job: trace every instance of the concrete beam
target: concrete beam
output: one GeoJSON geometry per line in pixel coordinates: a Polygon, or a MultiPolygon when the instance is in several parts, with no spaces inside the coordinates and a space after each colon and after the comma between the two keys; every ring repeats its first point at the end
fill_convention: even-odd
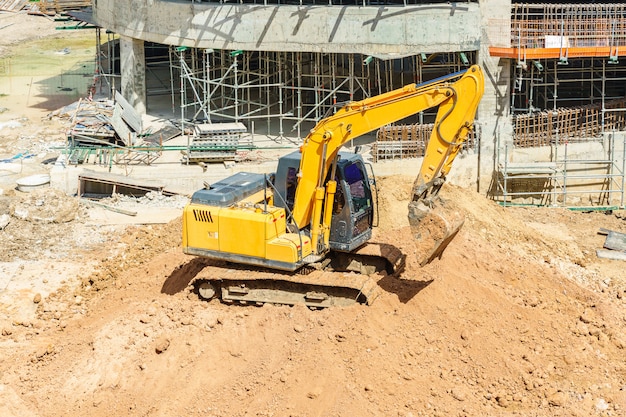
{"type": "Polygon", "coordinates": [[[98,25],[127,37],[169,45],[230,50],[288,51],[352,53],[393,57],[421,53],[471,51],[479,49],[481,33],[480,9],[477,3],[457,3],[404,6],[359,7],[355,6],[229,5],[204,4],[187,1],[136,0],[99,0],[93,4],[94,17],[98,25]]]}

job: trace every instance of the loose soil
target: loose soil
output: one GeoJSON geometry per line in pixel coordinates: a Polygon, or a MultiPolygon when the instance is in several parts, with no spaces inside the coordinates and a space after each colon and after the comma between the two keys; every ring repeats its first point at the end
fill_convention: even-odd
{"type": "MultiPolygon", "coordinates": [[[[395,416],[620,416],[626,414],[626,263],[596,257],[605,240],[599,228],[626,232],[623,213],[579,212],[553,208],[503,208],[468,189],[447,185],[440,194],[467,217],[464,226],[440,258],[422,268],[417,265],[406,214],[413,179],[406,176],[379,178],[381,218],[374,240],[398,246],[407,256],[407,267],[398,277],[376,276],[381,292],[373,304],[321,310],[283,306],[246,307],[201,301],[193,291],[193,278],[205,270],[220,272],[220,266],[181,254],[181,218],[164,225],[101,227],[86,224],[87,208],[49,188],[27,196],[5,186],[0,208],[10,215],[11,222],[0,232],[1,266],[11,278],[0,291],[0,415],[7,416],[395,416]],[[10,291],[22,279],[31,286],[10,291]]],[[[2,144],[16,139],[0,130],[2,144]]]]}

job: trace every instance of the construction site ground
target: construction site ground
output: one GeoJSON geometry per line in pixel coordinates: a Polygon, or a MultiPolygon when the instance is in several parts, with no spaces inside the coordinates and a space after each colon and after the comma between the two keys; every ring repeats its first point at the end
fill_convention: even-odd
{"type": "MultiPolygon", "coordinates": [[[[20,162],[20,172],[0,166],[0,214],[10,221],[0,232],[0,415],[5,416],[434,416],[621,416],[626,414],[626,261],[597,258],[607,236],[597,233],[602,228],[626,233],[624,212],[582,212],[557,208],[501,207],[470,189],[448,185],[441,194],[466,215],[465,225],[441,257],[424,267],[417,266],[406,214],[413,177],[400,175],[380,178],[380,224],[374,240],[398,246],[407,256],[407,267],[398,277],[375,276],[381,293],[373,304],[318,310],[295,306],[240,306],[201,301],[192,290],[195,275],[218,275],[227,267],[181,254],[181,216],[159,217],[159,211],[180,210],[181,199],[153,196],[124,204],[139,213],[150,210],[155,221],[112,222],[100,208],[81,204],[76,197],[46,187],[26,194],[15,189],[15,178],[49,169],[43,162],[56,154],[52,144],[63,141],[64,121],[45,117],[49,109],[33,108],[16,90],[0,99],[0,160],[26,150],[36,155],[20,162]]],[[[0,14],[0,52],[4,55],[40,38],[85,37],[87,33],[57,33],[51,20],[38,16],[0,14]],[[20,31],[1,29],[15,19],[20,31]]]]}

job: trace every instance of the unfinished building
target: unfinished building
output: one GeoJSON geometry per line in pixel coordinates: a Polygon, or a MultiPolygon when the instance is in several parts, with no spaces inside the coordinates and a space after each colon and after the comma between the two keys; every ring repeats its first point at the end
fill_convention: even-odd
{"type": "MultiPolygon", "coordinates": [[[[108,49],[100,55],[101,81],[118,90],[140,114],[166,103],[171,115],[180,119],[183,128],[227,123],[233,128],[264,135],[279,143],[300,141],[315,123],[345,103],[385,92],[409,83],[418,83],[458,71],[476,62],[485,69],[487,81],[474,132],[459,170],[450,174],[466,185],[475,184],[479,191],[503,202],[571,206],[624,207],[624,110],[626,55],[626,7],[622,4],[603,2],[573,4],[551,1],[517,4],[502,0],[456,2],[409,0],[387,2],[330,0],[325,2],[246,0],[230,4],[222,1],[95,0],[93,8],[96,23],[107,30],[108,49]]],[[[374,160],[420,156],[433,114],[421,113],[372,134],[374,160]]]]}

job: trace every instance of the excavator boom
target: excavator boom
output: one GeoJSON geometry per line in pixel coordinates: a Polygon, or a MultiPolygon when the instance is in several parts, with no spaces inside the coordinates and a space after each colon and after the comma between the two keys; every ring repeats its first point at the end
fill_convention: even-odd
{"type": "MultiPolygon", "coordinates": [[[[421,168],[414,184],[411,225],[415,228],[426,214],[423,205],[431,206],[430,191],[438,192],[455,158],[473,126],[473,121],[484,90],[484,77],[480,67],[475,65],[464,71],[452,74],[421,84],[412,84],[393,91],[346,105],[333,115],[319,122],[306,138],[302,147],[302,155],[293,215],[295,222],[300,229],[310,224],[314,248],[320,253],[328,249],[329,219],[321,218],[325,206],[332,206],[334,197],[332,189],[335,185],[330,182],[330,191],[324,189],[324,182],[340,148],[349,141],[383,126],[431,108],[438,107],[437,115],[421,168]],[[419,203],[422,213],[416,208],[419,203]]],[[[446,228],[459,230],[460,224],[455,221],[446,228]]],[[[416,236],[422,238],[427,237],[415,229],[416,236]]],[[[421,258],[432,258],[430,254],[422,254],[421,258]]],[[[455,231],[449,230],[445,235],[450,236],[455,231]]],[[[437,251],[438,247],[431,250],[437,251]]]]}

